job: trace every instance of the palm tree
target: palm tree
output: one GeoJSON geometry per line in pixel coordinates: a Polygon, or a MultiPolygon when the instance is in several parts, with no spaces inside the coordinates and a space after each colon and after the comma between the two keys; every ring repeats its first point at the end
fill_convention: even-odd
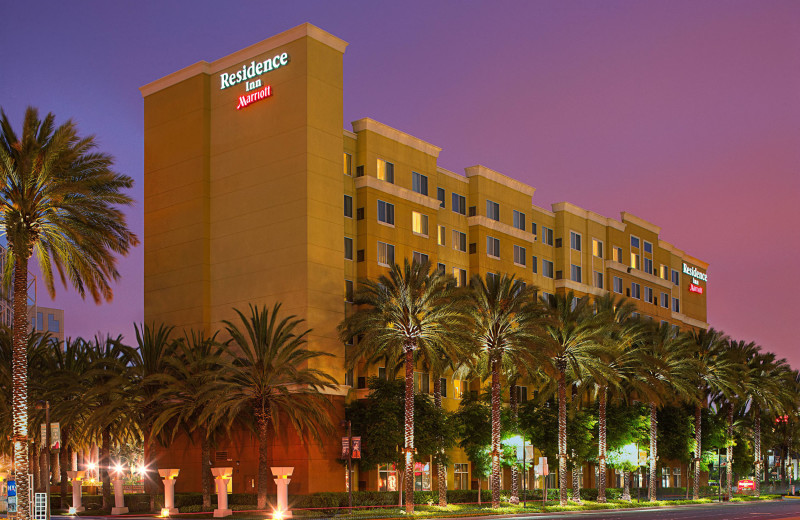
{"type": "Polygon", "coordinates": [[[271,311],[251,305],[249,317],[235,308],[240,324],[225,320],[226,329],[231,338],[226,354],[232,357],[228,366],[203,388],[208,398],[199,420],[213,425],[222,424],[229,429],[234,423],[245,424],[257,431],[259,452],[258,466],[257,503],[259,509],[267,508],[267,491],[271,476],[268,463],[269,430],[280,431],[280,421],[285,417],[299,435],[308,433],[319,443],[322,434],[332,431],[330,415],[331,404],[323,392],[334,388],[336,381],[329,373],[307,366],[320,357],[333,355],[307,348],[307,339],[310,329],[300,330],[303,320],[293,315],[279,318],[281,304],[275,304],[271,311]]]}
{"type": "MultiPolygon", "coordinates": [[[[119,278],[115,254],[124,254],[139,241],[127,228],[124,215],[117,207],[133,204],[132,198],[121,191],[132,187],[133,180],[112,170],[112,157],[93,151],[96,146],[93,137],[79,138],[75,123],[70,120],[55,129],[55,115],[49,114],[41,121],[37,109],[30,107],[25,112],[21,137],[16,134],[5,113],[0,108],[0,204],[7,243],[4,283],[10,283],[13,273],[13,332],[14,340],[13,437],[16,468],[21,475],[29,472],[26,356],[25,350],[29,327],[27,312],[27,289],[28,263],[33,253],[37,257],[43,280],[51,296],[55,295],[53,270],[54,266],[63,283],[68,279],[83,297],[88,291],[96,302],[112,299],[111,282],[119,278]]],[[[21,479],[18,484],[19,495],[18,516],[23,520],[31,518],[27,480],[21,479]]]]}
{"type": "Polygon", "coordinates": [[[399,361],[405,365],[404,423],[405,497],[406,512],[413,512],[414,424],[414,392],[413,377],[415,357],[430,360],[440,359],[442,352],[454,353],[463,352],[463,345],[468,344],[466,321],[454,279],[438,271],[431,271],[428,263],[409,262],[406,258],[402,267],[395,265],[377,280],[362,280],[353,301],[359,309],[341,323],[339,329],[343,340],[347,343],[356,338],[356,344],[348,361],[348,368],[352,368],[362,357],[368,364],[384,358],[393,366],[399,361]]]}
{"type": "Polygon", "coordinates": [[[153,398],[157,404],[150,433],[151,439],[165,435],[165,445],[172,442],[179,433],[184,433],[189,439],[193,439],[195,432],[200,441],[201,449],[201,484],[203,496],[203,507],[208,510],[211,506],[212,480],[210,459],[212,439],[217,432],[218,426],[201,419],[208,397],[206,389],[216,375],[229,367],[223,360],[224,347],[216,341],[216,334],[210,338],[205,337],[202,332],[191,331],[182,341],[176,342],[177,348],[165,361],[166,369],[162,374],[152,376],[158,381],[160,388],[153,398]]]}
{"type": "Polygon", "coordinates": [[[607,333],[605,329],[605,322],[595,315],[586,298],[578,298],[570,291],[567,295],[560,294],[543,301],[548,305],[550,319],[544,325],[543,339],[545,351],[549,353],[549,364],[547,369],[555,380],[558,388],[559,416],[558,444],[560,501],[561,505],[567,505],[567,423],[566,392],[568,380],[577,381],[590,377],[595,381],[606,381],[612,376],[607,360],[609,353],[605,347],[604,338],[607,333]]]}
{"type": "Polygon", "coordinates": [[[529,372],[538,362],[538,329],[541,313],[533,298],[534,290],[512,276],[502,275],[487,277],[486,281],[478,276],[473,277],[470,284],[472,301],[468,308],[473,320],[474,333],[481,351],[481,362],[491,376],[492,462],[492,507],[496,508],[500,506],[501,438],[501,398],[500,377],[504,362],[516,364],[522,372],[529,372]]]}
{"type": "Polygon", "coordinates": [[[711,401],[721,398],[732,399],[741,392],[741,384],[745,376],[742,364],[733,356],[728,348],[728,339],[723,333],[713,329],[695,331],[691,333],[698,362],[700,388],[697,402],[695,408],[695,437],[694,460],[693,500],[699,500],[700,463],[702,454],[702,428],[701,424],[702,408],[708,406],[711,401]]]}

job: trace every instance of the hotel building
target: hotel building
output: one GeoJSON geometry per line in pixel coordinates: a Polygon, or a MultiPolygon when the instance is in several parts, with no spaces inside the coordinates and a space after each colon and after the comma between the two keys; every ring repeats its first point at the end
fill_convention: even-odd
{"type": "MultiPolygon", "coordinates": [[[[438,166],[439,147],[373,119],[361,118],[343,130],[343,58],[347,43],[307,23],[213,62],[202,61],[143,86],[145,139],[144,232],[145,269],[144,294],[145,320],[213,333],[223,328],[222,321],[236,317],[232,309],[283,302],[282,312],[303,317],[311,330],[308,347],[335,354],[313,362],[341,383],[332,396],[340,415],[345,401],[364,396],[367,377],[378,374],[378,367],[360,367],[353,373],[345,373],[345,346],[339,341],[336,328],[351,308],[350,301],[359,279],[377,277],[403,258],[425,260],[465,284],[471,276],[510,273],[546,294],[573,292],[579,296],[616,293],[636,303],[640,315],[684,329],[707,329],[705,263],[660,238],[660,227],[623,211],[618,221],[561,201],[547,209],[534,204],[534,188],[485,166],[469,166],[462,175],[438,166]]],[[[345,490],[339,436],[321,444],[305,443],[292,435],[275,439],[270,454],[274,465],[295,467],[290,493],[345,490]]],[[[244,432],[214,451],[214,465],[234,467],[233,492],[254,492],[257,472],[256,441],[244,432]]],[[[199,490],[199,444],[183,443],[168,450],[153,449],[160,468],[181,467],[178,490],[199,490]]],[[[475,486],[466,457],[456,452],[447,477],[452,488],[475,486]]],[[[387,486],[387,472],[369,471],[353,477],[361,489],[375,490],[387,486]]],[[[447,378],[445,406],[454,410],[468,383],[447,378]]],[[[419,488],[435,485],[432,467],[421,463],[419,488]]],[[[425,373],[417,376],[420,392],[432,388],[425,373]]]]}

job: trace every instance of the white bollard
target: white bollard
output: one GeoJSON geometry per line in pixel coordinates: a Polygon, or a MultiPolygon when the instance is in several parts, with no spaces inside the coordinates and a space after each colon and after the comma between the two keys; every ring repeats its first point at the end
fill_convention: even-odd
{"type": "Polygon", "coordinates": [[[159,469],[159,474],[164,480],[164,508],[162,508],[162,516],[165,514],[175,514],[179,512],[174,503],[174,494],[175,480],[178,476],[180,469],[159,469]]]}
{"type": "Polygon", "coordinates": [[[291,517],[292,514],[288,507],[288,487],[293,471],[293,467],[272,467],[271,469],[274,476],[274,481],[277,487],[277,498],[276,517],[280,516],[283,518],[291,517]]]}
{"type": "Polygon", "coordinates": [[[73,504],[69,511],[72,514],[79,512],[85,511],[85,507],[82,506],[82,488],[81,481],[85,475],[85,471],[67,471],[68,476],[72,481],[73,504]]]}
{"type": "Polygon", "coordinates": [[[124,504],[123,479],[118,476],[114,481],[115,507],[112,508],[111,513],[113,515],[127,514],[129,510],[124,504]]]}
{"type": "Polygon", "coordinates": [[[228,506],[227,485],[231,478],[233,469],[232,467],[219,467],[217,468],[211,468],[212,473],[215,478],[218,502],[217,508],[214,510],[213,515],[216,518],[226,517],[232,515],[232,511],[228,506]]]}

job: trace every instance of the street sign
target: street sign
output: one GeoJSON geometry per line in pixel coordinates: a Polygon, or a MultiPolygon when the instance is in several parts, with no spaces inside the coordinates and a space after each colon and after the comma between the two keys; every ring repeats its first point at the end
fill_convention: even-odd
{"type": "Polygon", "coordinates": [[[352,459],[361,459],[361,437],[352,437],[352,459]]]}
{"type": "MultiPolygon", "coordinates": [[[[60,423],[56,422],[50,422],[51,431],[50,435],[51,445],[51,449],[60,449],[60,423]]],[[[41,437],[41,444],[43,447],[46,443],[46,426],[43,422],[40,429],[41,437]]]]}

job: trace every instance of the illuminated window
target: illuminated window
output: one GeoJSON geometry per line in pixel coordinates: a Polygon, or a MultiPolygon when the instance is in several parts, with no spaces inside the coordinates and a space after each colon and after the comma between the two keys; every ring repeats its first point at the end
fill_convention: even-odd
{"type": "Polygon", "coordinates": [[[680,305],[679,298],[674,298],[673,296],[672,301],[672,311],[677,313],[680,312],[680,305]]]}
{"type": "Polygon", "coordinates": [[[664,308],[669,308],[669,294],[667,293],[662,292],[661,295],[661,306],[664,308]]]}
{"type": "Polygon", "coordinates": [[[431,470],[429,462],[414,462],[414,491],[431,491],[431,470]]]}
{"type": "Polygon", "coordinates": [[[523,267],[527,266],[526,265],[526,249],[523,247],[514,244],[514,263],[523,267]]]}
{"type": "Polygon", "coordinates": [[[390,225],[394,225],[395,222],[394,217],[394,205],[378,199],[377,203],[378,217],[378,221],[390,225]]]}
{"type": "Polygon", "coordinates": [[[351,154],[345,153],[344,154],[343,166],[344,170],[343,171],[344,175],[352,176],[352,158],[351,154]]]}
{"type": "Polygon", "coordinates": [[[463,399],[468,389],[467,381],[463,380],[454,379],[453,382],[453,397],[457,399],[463,399]]]}
{"type": "Polygon", "coordinates": [[[412,231],[416,234],[428,236],[428,216],[412,210],[412,231]]]}
{"type": "Polygon", "coordinates": [[[426,196],[428,195],[428,177],[424,175],[420,174],[416,172],[412,172],[412,191],[419,193],[426,196]]]}
{"type": "Polygon", "coordinates": [[[603,258],[603,242],[596,239],[592,239],[592,252],[593,256],[601,258],[603,258]]]}
{"type": "Polygon", "coordinates": [[[644,242],[644,252],[652,254],[653,250],[653,244],[649,242],[645,241],[644,242]]]}
{"type": "Polygon", "coordinates": [[[414,251],[412,257],[413,257],[413,261],[417,262],[419,264],[427,264],[429,260],[429,258],[427,254],[422,253],[414,251]]]}
{"type": "Polygon", "coordinates": [[[466,202],[465,197],[456,193],[452,193],[452,211],[462,215],[466,215],[466,202]]]}
{"type": "Polygon", "coordinates": [[[536,256],[532,256],[532,271],[535,275],[538,271],[538,259],[536,256]]]}
{"type": "Polygon", "coordinates": [[[381,242],[378,242],[378,264],[384,266],[388,267],[394,265],[395,261],[395,250],[394,245],[389,244],[381,242]]]}
{"type": "Polygon", "coordinates": [[[680,283],[679,279],[680,275],[679,271],[673,269],[671,272],[672,276],[672,281],[674,285],[678,286],[680,283]]]}
{"type": "Polygon", "coordinates": [[[571,249],[578,251],[582,250],[581,240],[582,238],[580,234],[574,232],[570,232],[570,241],[571,249]]]}
{"type": "Polygon", "coordinates": [[[398,479],[397,471],[395,465],[391,464],[392,465],[378,465],[378,491],[397,491],[398,479]]]}
{"type": "Polygon", "coordinates": [[[353,239],[349,237],[344,237],[344,251],[345,259],[353,260],[353,239]]]}
{"type": "Polygon", "coordinates": [[[487,235],[487,255],[496,258],[500,259],[500,250],[499,239],[487,235]]]}
{"type": "Polygon", "coordinates": [[[640,269],[640,255],[632,252],[631,255],[631,261],[630,265],[631,267],[636,269],[640,269]]]}
{"type": "Polygon", "coordinates": [[[467,271],[463,269],[453,267],[453,275],[456,280],[456,284],[458,287],[462,287],[466,286],[467,278],[467,271]]]}
{"type": "Polygon", "coordinates": [[[344,216],[349,218],[353,218],[353,201],[352,197],[348,195],[344,195],[344,216]]]}
{"type": "Polygon", "coordinates": [[[612,260],[616,262],[623,263],[623,251],[621,247],[612,247],[612,260]]]}
{"type": "Polygon", "coordinates": [[[487,218],[497,221],[499,221],[499,204],[493,201],[487,200],[486,203],[486,214],[487,218]]]}
{"type": "Polygon", "coordinates": [[[614,276],[613,279],[613,290],[615,293],[622,294],[623,290],[623,282],[622,278],[614,276]]]}
{"type": "Polygon", "coordinates": [[[603,280],[604,276],[602,272],[594,271],[593,274],[593,283],[594,287],[602,289],[604,288],[603,280]]]}
{"type": "Polygon", "coordinates": [[[571,264],[570,279],[575,282],[582,283],[582,270],[581,266],[571,264]]]}
{"type": "Polygon", "coordinates": [[[469,467],[468,463],[454,463],[454,489],[459,490],[466,490],[470,489],[469,474],[469,467]]]}
{"type": "Polygon", "coordinates": [[[633,282],[631,284],[631,297],[637,299],[641,299],[641,288],[640,284],[633,282]]]}
{"type": "Polygon", "coordinates": [[[437,199],[439,200],[441,208],[445,208],[445,196],[446,194],[444,189],[440,187],[437,187],[437,199]]]}
{"type": "Polygon", "coordinates": [[[637,248],[637,250],[640,246],[640,241],[638,237],[632,235],[630,238],[631,238],[630,245],[631,243],[631,248],[637,248]]]}
{"type": "Polygon", "coordinates": [[[394,165],[382,159],[377,159],[377,175],[378,179],[383,180],[389,183],[394,183],[394,165]]]}
{"type": "Polygon", "coordinates": [[[523,213],[513,209],[513,227],[522,230],[526,230],[526,215],[523,213]]]}
{"type": "Polygon", "coordinates": [[[667,467],[663,467],[662,470],[662,480],[661,485],[666,488],[671,486],[670,485],[670,476],[671,468],[667,467]]]}
{"type": "Polygon", "coordinates": [[[438,226],[438,245],[443,246],[447,245],[446,244],[446,230],[445,226],[438,226]]]}
{"type": "Polygon", "coordinates": [[[644,300],[649,303],[650,303],[654,302],[653,293],[653,291],[651,287],[649,287],[645,286],[644,291],[644,300]]]}
{"type": "Polygon", "coordinates": [[[542,226],[542,242],[546,245],[553,246],[554,242],[553,237],[553,230],[549,228],[542,226]]]}
{"type": "Polygon", "coordinates": [[[456,230],[453,230],[453,248],[457,250],[462,252],[466,252],[467,248],[467,237],[465,233],[460,232],[456,230]]]}
{"type": "Polygon", "coordinates": [[[547,278],[554,278],[554,265],[552,261],[547,260],[543,259],[542,262],[542,275],[547,278]]]}
{"type": "Polygon", "coordinates": [[[660,267],[660,277],[665,280],[669,280],[669,267],[665,265],[662,264],[660,267]]]}

